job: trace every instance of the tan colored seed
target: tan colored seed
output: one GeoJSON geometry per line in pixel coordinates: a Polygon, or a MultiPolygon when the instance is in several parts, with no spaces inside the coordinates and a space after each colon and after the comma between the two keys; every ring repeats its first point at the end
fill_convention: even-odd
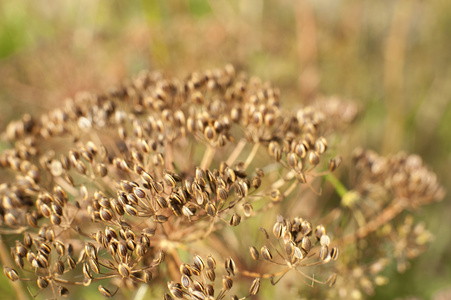
{"type": "Polygon", "coordinates": [[[229,275],[235,275],[236,266],[234,260],[230,257],[228,257],[225,262],[225,268],[229,275]]]}
{"type": "Polygon", "coordinates": [[[318,152],[314,151],[310,151],[312,152],[309,152],[309,155],[308,160],[310,164],[315,166],[315,165],[319,164],[320,160],[318,152]]]}
{"type": "Polygon", "coordinates": [[[47,279],[43,277],[39,277],[37,280],[37,284],[40,289],[44,289],[48,286],[49,282],[48,279],[47,279]]]}
{"type": "Polygon", "coordinates": [[[241,220],[241,216],[238,214],[237,213],[233,213],[233,214],[230,220],[229,224],[232,226],[237,226],[239,225],[241,220]]]}
{"type": "Polygon", "coordinates": [[[124,278],[128,278],[131,274],[129,266],[123,263],[120,263],[118,267],[118,273],[124,278]]]}
{"type": "Polygon", "coordinates": [[[105,288],[101,285],[99,285],[98,288],[99,292],[103,295],[102,296],[109,298],[113,296],[115,294],[112,294],[109,290],[105,288]]]}
{"type": "Polygon", "coordinates": [[[259,278],[255,278],[251,285],[249,292],[250,295],[252,296],[256,295],[259,291],[261,282],[261,279],[259,278]]]}
{"type": "Polygon", "coordinates": [[[259,259],[259,253],[257,249],[255,247],[251,246],[250,248],[249,246],[249,249],[252,259],[257,260],[259,259]]]}
{"type": "Polygon", "coordinates": [[[273,258],[271,253],[267,246],[266,245],[262,247],[260,252],[261,252],[262,257],[266,260],[269,261],[273,260],[271,259],[273,258]]]}
{"type": "Polygon", "coordinates": [[[232,278],[228,276],[224,276],[223,279],[223,289],[227,291],[231,289],[233,285],[233,280],[232,278]]]}

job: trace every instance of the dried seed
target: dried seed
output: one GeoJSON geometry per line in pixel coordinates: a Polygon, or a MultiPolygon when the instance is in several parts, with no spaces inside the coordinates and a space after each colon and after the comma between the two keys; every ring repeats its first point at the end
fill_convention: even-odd
{"type": "Polygon", "coordinates": [[[214,127],[209,125],[205,127],[204,134],[205,138],[209,141],[212,141],[216,136],[216,131],[214,127]]]}
{"type": "Polygon", "coordinates": [[[215,270],[211,268],[207,268],[206,271],[206,275],[208,279],[212,282],[214,282],[216,277],[215,270]]]}
{"type": "Polygon", "coordinates": [[[317,240],[320,240],[322,236],[326,234],[326,230],[324,226],[322,225],[318,225],[315,230],[315,236],[317,240]]]}
{"type": "Polygon", "coordinates": [[[98,286],[98,290],[102,295],[103,296],[109,298],[115,295],[115,293],[112,293],[107,289],[101,285],[98,286]]]}
{"type": "Polygon", "coordinates": [[[165,258],[165,254],[164,254],[163,250],[160,249],[157,257],[153,260],[153,264],[155,265],[159,265],[162,261],[163,262],[165,258]]]}
{"type": "Polygon", "coordinates": [[[309,157],[308,160],[310,164],[316,166],[318,163],[319,165],[320,160],[318,152],[314,151],[312,151],[309,153],[309,157]]]}
{"type": "Polygon", "coordinates": [[[39,277],[37,280],[37,284],[40,289],[44,289],[48,286],[49,282],[48,279],[47,279],[43,277],[39,277]]]}
{"type": "Polygon", "coordinates": [[[335,283],[337,278],[337,274],[336,273],[332,273],[328,278],[325,283],[329,285],[331,288],[335,283]]]}
{"type": "Polygon", "coordinates": [[[261,279],[259,278],[255,278],[251,285],[249,292],[250,295],[252,296],[256,295],[259,291],[261,282],[260,283],[261,279]]]}
{"type": "Polygon", "coordinates": [[[339,253],[339,249],[337,247],[333,247],[330,252],[330,255],[333,260],[337,260],[339,253]]]}
{"type": "Polygon", "coordinates": [[[287,156],[287,161],[288,165],[292,168],[296,168],[299,162],[298,157],[294,152],[289,152],[287,156]]]}
{"type": "Polygon", "coordinates": [[[129,266],[123,263],[120,263],[118,267],[118,272],[123,278],[127,278],[129,277],[131,273],[130,274],[130,270],[129,266]]]}
{"type": "Polygon", "coordinates": [[[251,246],[252,247],[249,247],[250,254],[252,258],[252,259],[257,260],[259,259],[259,253],[257,249],[255,247],[251,246]]]}
{"type": "Polygon", "coordinates": [[[207,264],[209,268],[214,269],[216,268],[216,260],[210,255],[208,255],[207,258],[207,264]]]}
{"type": "Polygon", "coordinates": [[[4,273],[10,280],[14,282],[15,281],[19,280],[20,278],[17,272],[13,269],[4,266],[4,273]]]}
{"type": "Polygon", "coordinates": [[[64,274],[65,268],[64,264],[61,260],[57,260],[55,263],[54,269],[57,274],[62,275],[64,274]]]}
{"type": "Polygon", "coordinates": [[[247,217],[250,217],[252,214],[253,208],[251,204],[249,203],[244,203],[243,206],[244,215],[247,217]]]}
{"type": "Polygon", "coordinates": [[[232,278],[228,276],[224,276],[223,279],[223,289],[226,291],[230,290],[232,288],[233,284],[233,280],[232,278]]]}
{"type": "Polygon", "coordinates": [[[260,252],[261,252],[262,257],[266,260],[269,261],[273,260],[271,259],[273,258],[271,253],[267,246],[266,245],[262,247],[260,252]]]}
{"type": "Polygon", "coordinates": [[[100,217],[102,220],[106,222],[112,220],[113,216],[112,212],[108,209],[106,209],[102,207],[100,210],[100,217]]]}
{"type": "Polygon", "coordinates": [[[58,292],[61,297],[69,297],[70,293],[69,291],[66,287],[60,286],[58,288],[58,292]]]}
{"type": "Polygon", "coordinates": [[[188,289],[191,283],[191,282],[188,276],[184,274],[181,277],[181,285],[186,289],[188,289]]]}
{"type": "Polygon", "coordinates": [[[236,267],[235,263],[231,257],[228,257],[225,262],[225,268],[229,275],[233,275],[234,277],[235,273],[236,267]]]}
{"type": "Polygon", "coordinates": [[[198,255],[197,254],[194,258],[194,263],[197,268],[201,271],[205,268],[205,265],[203,259],[198,255]]]}
{"type": "Polygon", "coordinates": [[[88,263],[83,263],[83,273],[85,278],[87,279],[91,279],[93,278],[91,273],[89,267],[88,263]]]}
{"type": "Polygon", "coordinates": [[[72,270],[76,268],[76,263],[74,259],[70,256],[67,256],[67,263],[70,269],[72,270]]]}
{"type": "Polygon", "coordinates": [[[239,225],[241,220],[241,216],[238,214],[237,213],[233,213],[233,214],[230,220],[229,224],[232,226],[237,226],[239,225]]]}
{"type": "Polygon", "coordinates": [[[277,189],[273,189],[272,191],[271,189],[270,196],[271,200],[275,202],[281,201],[283,197],[282,196],[281,192],[277,189]]]}
{"type": "Polygon", "coordinates": [[[321,247],[319,256],[321,260],[326,261],[329,256],[329,250],[327,245],[322,245],[321,247]]]}
{"type": "Polygon", "coordinates": [[[137,216],[138,214],[138,212],[133,206],[129,205],[125,205],[125,208],[124,209],[126,213],[130,216],[137,216]]]}
{"type": "Polygon", "coordinates": [[[301,245],[301,249],[302,249],[307,253],[309,253],[311,249],[311,243],[310,239],[306,236],[304,236],[301,240],[300,247],[301,245]]]}
{"type": "Polygon", "coordinates": [[[224,201],[226,201],[228,197],[228,192],[224,187],[220,186],[218,186],[216,190],[216,193],[219,199],[219,200],[224,201]]]}
{"type": "Polygon", "coordinates": [[[183,286],[179,283],[176,283],[172,281],[170,282],[168,282],[168,287],[171,294],[176,298],[183,298],[184,294],[182,287],[183,286]]]}
{"type": "Polygon", "coordinates": [[[154,221],[158,223],[163,223],[167,221],[168,219],[169,218],[164,215],[155,215],[154,217],[154,221]]]}
{"type": "Polygon", "coordinates": [[[328,235],[324,234],[323,234],[320,239],[320,244],[323,245],[329,246],[330,242],[330,239],[328,235]]]}

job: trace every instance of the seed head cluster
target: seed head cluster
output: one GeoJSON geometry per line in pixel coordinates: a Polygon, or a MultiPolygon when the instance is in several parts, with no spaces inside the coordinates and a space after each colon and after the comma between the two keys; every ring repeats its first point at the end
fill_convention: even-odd
{"type": "MultiPolygon", "coordinates": [[[[275,285],[290,269],[309,285],[316,283],[334,285],[339,270],[322,281],[304,272],[310,267],[334,261],[338,258],[340,241],[332,242],[323,225],[313,226],[307,219],[296,217],[291,219],[278,215],[270,236],[264,228],[265,243],[257,248],[249,244],[250,257],[262,264],[284,269],[276,271],[267,266],[253,272],[233,245],[218,244],[225,231],[237,233],[242,222],[279,210],[284,203],[296,201],[302,190],[320,196],[312,183],[332,172],[342,163],[341,157],[329,155],[329,139],[350,125],[357,115],[357,107],[336,97],[320,99],[314,104],[290,110],[281,107],[280,90],[256,77],[249,77],[228,65],[223,68],[192,73],[184,79],[168,78],[157,72],[142,72],[132,80],[102,93],[80,93],[62,105],[40,116],[25,115],[7,126],[4,137],[11,146],[0,154],[0,166],[6,178],[0,186],[0,218],[1,234],[13,237],[11,243],[1,243],[11,248],[11,265],[2,262],[5,274],[11,281],[22,281],[31,293],[67,297],[72,287],[96,285],[99,293],[108,298],[122,292],[120,288],[132,289],[138,286],[167,283],[168,291],[164,298],[207,299],[222,299],[232,290],[236,276],[249,277],[249,293],[240,297],[251,297],[257,294],[266,279],[275,285]],[[193,264],[181,263],[186,254],[193,255],[193,264]],[[215,259],[225,267],[218,270],[215,259]],[[209,246],[213,255],[205,251],[205,245],[209,246]]],[[[439,198],[443,192],[434,174],[425,168],[418,157],[404,155],[382,158],[370,152],[360,151],[354,156],[359,180],[356,189],[362,195],[370,191],[369,185],[382,185],[392,199],[409,199],[403,207],[416,208],[439,198]]],[[[364,229],[358,228],[349,241],[366,236],[364,229]]]]}

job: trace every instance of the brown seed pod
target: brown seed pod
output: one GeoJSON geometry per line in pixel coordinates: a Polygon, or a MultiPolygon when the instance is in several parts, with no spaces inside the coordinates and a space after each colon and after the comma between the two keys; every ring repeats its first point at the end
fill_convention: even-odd
{"type": "Polygon", "coordinates": [[[194,265],[201,271],[205,268],[205,264],[203,260],[199,255],[195,255],[194,260],[194,265]]]}
{"type": "Polygon", "coordinates": [[[253,209],[252,205],[249,203],[244,203],[243,206],[243,210],[244,214],[246,217],[250,217],[252,215],[253,209]]]}
{"type": "Polygon", "coordinates": [[[64,264],[61,260],[57,260],[55,263],[54,267],[54,271],[59,275],[63,275],[65,270],[65,268],[64,264]]]}
{"type": "Polygon", "coordinates": [[[113,214],[110,209],[106,209],[102,207],[100,210],[100,217],[103,221],[107,222],[112,220],[113,218],[113,214]]]}
{"type": "Polygon", "coordinates": [[[257,260],[259,259],[259,253],[257,249],[255,247],[251,246],[250,248],[249,246],[249,251],[252,258],[252,259],[257,260]]]}
{"type": "Polygon", "coordinates": [[[328,166],[329,171],[332,172],[340,165],[342,160],[340,156],[337,157],[333,158],[332,157],[329,161],[328,166]]]}
{"type": "Polygon", "coordinates": [[[169,218],[164,215],[155,215],[154,217],[154,221],[158,223],[163,223],[167,221],[168,219],[169,218]]]}
{"type": "Polygon", "coordinates": [[[114,296],[115,295],[117,291],[113,293],[112,293],[107,289],[101,285],[98,286],[98,290],[102,295],[103,296],[109,298],[114,296]]]}
{"type": "Polygon", "coordinates": [[[66,287],[60,286],[58,288],[58,292],[61,297],[69,297],[70,293],[69,291],[66,287]]]}
{"type": "Polygon", "coordinates": [[[118,272],[123,278],[127,278],[131,276],[130,268],[127,264],[123,263],[120,263],[117,268],[118,272]]]}
{"type": "Polygon", "coordinates": [[[287,156],[287,162],[290,167],[294,169],[295,168],[298,166],[298,161],[299,163],[298,156],[293,152],[289,152],[287,156]]]}
{"type": "Polygon", "coordinates": [[[47,279],[43,277],[38,277],[37,282],[37,284],[40,289],[44,289],[48,286],[49,282],[48,279],[47,279]]]}
{"type": "Polygon", "coordinates": [[[228,197],[228,192],[224,187],[220,186],[218,186],[216,190],[216,194],[219,200],[224,201],[226,201],[228,197]]]}
{"type": "Polygon", "coordinates": [[[327,279],[325,283],[329,285],[329,287],[332,287],[335,283],[337,278],[337,274],[336,273],[332,273],[327,279]]]}
{"type": "Polygon", "coordinates": [[[129,205],[125,205],[124,209],[126,213],[130,216],[137,216],[138,214],[138,212],[133,206],[129,205]]]}
{"type": "Polygon", "coordinates": [[[71,256],[67,256],[67,263],[70,269],[72,270],[76,268],[76,262],[71,256]]]}
{"type": "Polygon", "coordinates": [[[229,276],[224,276],[223,279],[223,289],[226,291],[230,290],[232,288],[233,284],[233,279],[229,276]]]}
{"type": "Polygon", "coordinates": [[[27,213],[26,216],[27,222],[31,227],[36,228],[37,228],[37,219],[33,214],[29,213],[27,213]]]}
{"type": "Polygon", "coordinates": [[[259,278],[255,278],[251,285],[249,292],[249,293],[251,296],[255,296],[259,291],[261,283],[261,279],[259,278]]]}
{"type": "Polygon", "coordinates": [[[333,247],[330,251],[330,256],[333,260],[337,260],[339,253],[339,249],[337,247],[333,247]]]}
{"type": "Polygon", "coordinates": [[[314,151],[310,151],[312,152],[309,152],[309,155],[308,160],[311,165],[316,166],[318,163],[319,165],[320,160],[320,156],[319,156],[318,152],[314,151]]]}
{"type": "Polygon", "coordinates": [[[24,236],[23,240],[24,242],[25,247],[30,248],[33,244],[33,240],[30,234],[29,233],[25,233],[24,236]]]}
{"type": "Polygon", "coordinates": [[[160,264],[160,263],[164,261],[165,257],[165,255],[163,251],[163,250],[160,249],[157,256],[154,258],[153,263],[155,266],[160,264]]]}
{"type": "Polygon", "coordinates": [[[281,237],[283,229],[283,224],[279,222],[276,222],[273,227],[273,232],[274,236],[278,239],[281,237]]]}
{"type": "Polygon", "coordinates": [[[325,261],[329,256],[329,250],[327,245],[322,245],[320,251],[319,256],[321,260],[325,261]]]}
{"type": "Polygon", "coordinates": [[[216,277],[216,274],[214,269],[208,268],[206,270],[206,275],[208,279],[212,282],[214,282],[216,277]]]}
{"type": "Polygon", "coordinates": [[[282,200],[283,198],[282,194],[281,194],[280,190],[276,189],[272,189],[274,190],[271,190],[269,195],[272,201],[277,202],[282,200]]]}
{"type": "Polygon", "coordinates": [[[318,225],[315,230],[315,236],[318,241],[319,241],[324,234],[326,234],[326,230],[324,226],[322,225],[318,225]]]}
{"type": "Polygon", "coordinates": [[[213,141],[215,138],[217,134],[215,128],[213,126],[207,125],[204,130],[204,134],[205,138],[209,141],[213,141]]]}
{"type": "Polygon", "coordinates": [[[261,252],[262,257],[266,260],[269,261],[273,260],[271,259],[273,258],[271,253],[268,247],[266,245],[262,247],[260,252],[261,252]]]}
{"type": "Polygon", "coordinates": [[[310,239],[306,236],[304,236],[301,240],[300,246],[302,250],[303,250],[307,253],[309,253],[311,249],[311,243],[310,239]]]}
{"type": "Polygon", "coordinates": [[[233,213],[233,214],[230,220],[229,224],[232,226],[237,226],[239,225],[241,220],[241,216],[238,214],[237,213],[233,213]]]}
{"type": "Polygon", "coordinates": [[[214,269],[216,268],[216,260],[210,255],[208,255],[207,258],[207,264],[209,268],[214,269]]]}
{"type": "Polygon", "coordinates": [[[9,279],[14,282],[15,281],[19,280],[20,278],[18,274],[15,270],[5,266],[3,268],[4,273],[8,278],[9,279]]]}
{"type": "Polygon", "coordinates": [[[235,275],[236,266],[234,260],[230,257],[228,257],[225,262],[225,268],[229,275],[235,275]]]}
{"type": "Polygon", "coordinates": [[[168,288],[173,297],[178,298],[183,298],[184,294],[183,288],[181,284],[172,281],[167,283],[168,287],[168,288]]]}
{"type": "Polygon", "coordinates": [[[88,263],[83,263],[83,272],[85,279],[89,279],[88,280],[93,278],[91,273],[90,270],[88,263]]]}

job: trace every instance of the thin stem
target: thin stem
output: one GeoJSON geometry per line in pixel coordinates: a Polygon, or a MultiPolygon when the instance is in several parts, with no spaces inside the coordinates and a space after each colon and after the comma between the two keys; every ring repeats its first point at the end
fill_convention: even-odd
{"type": "Polygon", "coordinates": [[[214,156],[215,152],[215,148],[210,145],[209,144],[206,151],[204,154],[201,164],[201,169],[206,170],[210,166],[214,156]]]}
{"type": "Polygon", "coordinates": [[[247,142],[247,140],[245,139],[241,139],[229,157],[226,161],[227,165],[232,165],[241,153],[247,142]]]}
{"type": "Polygon", "coordinates": [[[259,143],[255,143],[253,147],[251,152],[247,158],[244,164],[244,169],[248,169],[247,168],[251,163],[255,156],[258,151],[260,145],[259,143]]]}
{"type": "Polygon", "coordinates": [[[378,215],[370,221],[364,226],[359,228],[353,233],[346,235],[340,242],[344,244],[349,244],[354,242],[359,239],[361,239],[365,237],[393,219],[402,212],[405,208],[405,201],[402,199],[395,200],[378,215]]]}
{"type": "Polygon", "coordinates": [[[266,273],[261,273],[253,272],[245,270],[240,270],[239,273],[247,277],[257,277],[265,279],[269,279],[272,277],[276,277],[284,275],[284,274],[292,268],[288,267],[283,270],[279,272],[270,274],[266,273]]]}
{"type": "Polygon", "coordinates": [[[336,178],[333,174],[330,173],[326,175],[325,174],[324,178],[331,183],[338,195],[342,198],[348,191],[344,185],[342,184],[340,180],[336,178]]]}

